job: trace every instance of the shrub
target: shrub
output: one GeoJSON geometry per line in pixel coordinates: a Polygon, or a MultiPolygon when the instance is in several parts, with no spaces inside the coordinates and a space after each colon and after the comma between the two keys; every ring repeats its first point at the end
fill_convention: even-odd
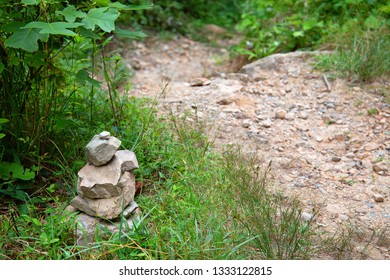
{"type": "Polygon", "coordinates": [[[344,38],[342,31],[348,26],[352,25],[358,27],[366,25],[372,28],[377,29],[384,24],[389,13],[389,6],[387,1],[374,1],[352,0],[345,1],[337,0],[330,1],[316,0],[302,1],[304,0],[294,1],[287,0],[279,1],[269,1],[257,0],[246,2],[242,15],[242,19],[237,28],[243,33],[244,39],[235,51],[240,54],[247,54],[252,58],[264,57],[273,53],[293,51],[299,49],[309,49],[317,46],[320,44],[335,48],[334,42],[344,38]]]}
{"type": "MultiPolygon", "coordinates": [[[[0,105],[1,116],[8,121],[2,123],[2,136],[0,140],[1,153],[0,162],[0,179],[8,181],[0,186],[0,190],[4,193],[3,187],[7,187],[6,194],[21,180],[26,189],[31,186],[38,170],[45,178],[54,170],[70,168],[72,160],[76,161],[81,148],[75,138],[89,137],[94,132],[91,128],[95,126],[94,118],[97,111],[95,106],[97,98],[107,99],[105,92],[100,87],[101,81],[98,81],[97,55],[108,41],[107,35],[112,32],[118,35],[133,38],[143,34],[115,28],[115,22],[122,11],[144,7],[125,6],[119,3],[102,2],[56,1],[24,0],[20,1],[2,1],[0,5],[0,105]],[[12,165],[17,172],[9,172],[12,165]]],[[[104,75],[108,84],[110,105],[107,112],[114,125],[119,117],[114,105],[115,91],[105,68],[104,75]]]]}

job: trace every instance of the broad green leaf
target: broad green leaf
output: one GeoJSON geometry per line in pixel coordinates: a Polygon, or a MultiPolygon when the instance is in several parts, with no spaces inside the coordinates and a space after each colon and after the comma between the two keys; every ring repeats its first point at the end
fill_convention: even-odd
{"type": "Polygon", "coordinates": [[[79,11],[72,5],[70,5],[67,7],[62,11],[58,11],[57,14],[62,15],[65,17],[66,21],[70,22],[68,23],[73,23],[76,19],[77,18],[84,18],[86,17],[86,13],[79,11]]]}
{"type": "Polygon", "coordinates": [[[37,226],[41,226],[41,222],[37,219],[36,218],[32,218],[31,221],[33,223],[37,226]]]}
{"type": "Polygon", "coordinates": [[[15,179],[28,180],[26,181],[31,180],[35,178],[35,172],[31,171],[28,169],[24,170],[23,166],[20,164],[16,162],[0,162],[0,177],[5,180],[7,180],[11,178],[15,179]]]}
{"type": "Polygon", "coordinates": [[[32,22],[21,28],[23,29],[27,29],[34,28],[41,29],[39,33],[44,34],[64,35],[73,36],[77,35],[76,33],[68,29],[71,28],[75,28],[80,26],[84,24],[78,23],[58,22],[47,23],[45,22],[32,22]]]}
{"type": "Polygon", "coordinates": [[[310,30],[314,27],[316,26],[317,22],[315,19],[310,19],[306,21],[303,24],[303,30],[306,31],[310,30]]]}
{"type": "Polygon", "coordinates": [[[27,181],[31,180],[35,178],[35,172],[31,171],[28,169],[24,170],[22,166],[18,164],[17,163],[18,167],[17,169],[13,170],[13,176],[11,176],[15,179],[19,179],[27,181]]]}
{"type": "Polygon", "coordinates": [[[0,124],[3,124],[9,122],[9,120],[5,118],[0,118],[0,124]]]}
{"type": "Polygon", "coordinates": [[[2,27],[1,25],[1,30],[5,32],[9,32],[11,33],[15,32],[21,28],[21,27],[25,26],[25,23],[21,22],[11,22],[11,23],[3,25],[2,27]]]}
{"type": "Polygon", "coordinates": [[[64,118],[60,119],[55,119],[55,127],[56,131],[61,131],[65,129],[65,128],[69,128],[75,125],[75,121],[71,119],[67,118],[64,118]]]}
{"type": "Polygon", "coordinates": [[[40,239],[44,241],[47,241],[48,238],[46,233],[44,232],[40,235],[40,239]]]}
{"type": "Polygon", "coordinates": [[[133,39],[135,39],[147,37],[148,36],[144,33],[140,31],[132,31],[121,29],[116,29],[114,33],[120,37],[128,38],[133,39]]]}
{"type": "Polygon", "coordinates": [[[110,2],[110,0],[95,0],[96,3],[101,7],[107,7],[110,2]]]}
{"type": "Polygon", "coordinates": [[[387,14],[390,14],[390,2],[388,5],[380,7],[379,10],[380,11],[387,14]]]}
{"type": "Polygon", "coordinates": [[[108,7],[117,9],[118,10],[130,11],[133,10],[142,10],[149,9],[153,8],[153,5],[125,5],[119,2],[114,2],[112,3],[108,3],[108,7]]]}
{"type": "Polygon", "coordinates": [[[0,139],[4,138],[6,135],[4,133],[0,133],[0,139]]]}
{"type": "Polygon", "coordinates": [[[23,0],[21,1],[23,4],[30,5],[37,5],[42,1],[40,0],[23,0]]]}
{"type": "Polygon", "coordinates": [[[103,31],[108,32],[115,30],[115,20],[119,17],[119,13],[118,11],[114,9],[104,8],[95,8],[88,11],[87,17],[82,20],[82,22],[86,28],[91,30],[94,31],[96,25],[100,27],[103,31]]]}
{"type": "Polygon", "coordinates": [[[245,18],[241,23],[240,25],[243,27],[246,27],[252,24],[252,20],[248,18],[245,18]]]}
{"type": "Polygon", "coordinates": [[[371,15],[365,20],[364,24],[365,26],[372,29],[376,29],[380,27],[383,23],[380,19],[372,15],[371,15]]]}
{"type": "Polygon", "coordinates": [[[96,40],[100,39],[100,36],[94,32],[81,26],[80,28],[79,26],[79,32],[82,37],[94,39],[96,40]]]}
{"type": "Polygon", "coordinates": [[[38,51],[31,54],[26,54],[23,61],[25,63],[31,67],[37,68],[43,65],[45,65],[45,58],[46,56],[40,51],[38,51]]]}
{"type": "Polygon", "coordinates": [[[84,85],[86,81],[92,85],[100,88],[100,82],[90,77],[87,71],[83,70],[80,70],[76,75],[76,81],[81,84],[84,85]]]}
{"type": "Polygon", "coordinates": [[[0,60],[0,75],[3,71],[5,66],[4,65],[0,60]]]}
{"type": "Polygon", "coordinates": [[[317,22],[316,26],[319,27],[323,27],[324,26],[324,22],[322,21],[318,22],[317,22]]]}
{"type": "Polygon", "coordinates": [[[363,1],[361,0],[346,0],[346,3],[349,4],[357,5],[358,4],[363,1]]]}
{"type": "Polygon", "coordinates": [[[302,31],[297,31],[293,33],[293,36],[296,37],[303,37],[304,36],[304,32],[302,31]]]}
{"type": "Polygon", "coordinates": [[[45,37],[44,35],[39,33],[39,29],[35,29],[31,28],[32,29],[20,29],[18,30],[13,34],[5,41],[5,47],[19,48],[29,52],[33,52],[38,50],[38,40],[44,41],[45,37]]]}

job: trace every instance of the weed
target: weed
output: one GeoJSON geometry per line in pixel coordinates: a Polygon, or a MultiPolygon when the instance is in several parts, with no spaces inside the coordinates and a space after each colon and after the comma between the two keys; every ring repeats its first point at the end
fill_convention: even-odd
{"type": "Polygon", "coordinates": [[[389,54],[390,44],[390,35],[385,26],[383,28],[376,30],[361,31],[357,33],[348,41],[343,42],[343,44],[339,46],[335,53],[328,55],[322,55],[317,58],[317,63],[315,64],[315,68],[325,71],[338,71],[339,75],[348,78],[353,81],[371,82],[375,79],[384,77],[389,75],[390,63],[389,54]]]}
{"type": "Polygon", "coordinates": [[[378,157],[375,161],[378,163],[384,161],[385,157],[383,156],[379,156],[381,157],[378,157]]]}
{"type": "Polygon", "coordinates": [[[379,113],[378,109],[374,108],[369,109],[367,111],[368,115],[370,115],[370,116],[379,114],[379,113]]]}
{"type": "Polygon", "coordinates": [[[356,100],[355,102],[355,106],[357,107],[360,107],[363,103],[363,101],[359,99],[360,100],[356,100]]]}
{"type": "Polygon", "coordinates": [[[15,208],[10,208],[7,214],[2,216],[5,218],[0,221],[0,239],[3,244],[0,255],[7,259],[63,259],[67,258],[66,249],[71,247],[67,244],[73,244],[73,237],[72,218],[61,215],[61,212],[55,209],[48,208],[41,213],[31,202],[29,205],[30,210],[28,214],[23,214],[15,208]]]}
{"type": "Polygon", "coordinates": [[[346,183],[351,186],[352,186],[357,183],[359,183],[355,180],[351,179],[352,180],[346,180],[346,183]]]}

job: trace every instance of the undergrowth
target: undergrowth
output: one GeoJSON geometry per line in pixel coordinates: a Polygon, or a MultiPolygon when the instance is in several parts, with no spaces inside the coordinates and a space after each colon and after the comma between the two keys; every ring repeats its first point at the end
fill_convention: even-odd
{"type": "Polygon", "coordinates": [[[343,77],[348,79],[353,82],[359,81],[366,82],[370,82],[382,78],[389,77],[390,73],[390,30],[384,27],[378,30],[368,30],[364,32],[355,32],[354,35],[350,35],[348,40],[344,40],[340,42],[336,50],[333,54],[319,57],[317,67],[326,71],[332,71],[336,70],[343,77]]]}
{"type": "Polygon", "coordinates": [[[299,205],[270,192],[268,188],[271,183],[266,172],[254,167],[261,163],[256,159],[246,159],[237,148],[231,148],[222,153],[216,152],[205,135],[203,126],[190,124],[184,119],[173,118],[163,121],[155,116],[154,106],[149,106],[141,100],[128,97],[124,103],[125,120],[120,125],[122,130],[115,133],[122,141],[124,148],[132,149],[136,153],[140,166],[136,173],[137,181],[142,185],[142,191],[136,198],[137,203],[141,206],[143,214],[133,230],[117,234],[108,239],[98,239],[92,247],[77,246],[73,238],[73,217],[69,218],[60,214],[72,196],[68,194],[68,200],[62,201],[55,196],[57,190],[53,187],[53,195],[49,201],[35,201],[33,197],[26,200],[27,213],[20,211],[15,203],[10,201],[8,207],[11,211],[3,212],[0,228],[0,258],[21,259],[295,259],[310,258],[312,247],[311,236],[314,232],[310,222],[301,222],[299,205]]]}

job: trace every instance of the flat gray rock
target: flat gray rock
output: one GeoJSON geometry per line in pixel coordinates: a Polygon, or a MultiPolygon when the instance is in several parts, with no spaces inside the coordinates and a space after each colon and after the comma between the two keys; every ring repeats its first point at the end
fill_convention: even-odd
{"type": "Polygon", "coordinates": [[[121,194],[123,185],[119,184],[121,176],[124,172],[134,170],[132,169],[138,168],[138,163],[135,155],[133,152],[126,150],[116,152],[112,160],[107,164],[102,166],[86,165],[78,172],[79,181],[78,179],[78,192],[81,197],[86,197],[95,199],[98,198],[107,198],[119,196],[121,194]]]}
{"type": "Polygon", "coordinates": [[[134,153],[134,152],[127,150],[120,150],[115,153],[115,156],[118,161],[119,161],[121,168],[122,171],[130,171],[139,167],[137,159],[135,154],[134,153]]]}
{"type": "Polygon", "coordinates": [[[133,172],[125,172],[121,177],[117,186],[122,189],[121,195],[114,197],[108,198],[96,199],[85,197],[77,196],[72,200],[70,204],[74,207],[87,214],[91,216],[99,217],[105,219],[113,219],[118,217],[124,208],[126,208],[129,204],[134,198],[135,192],[135,178],[133,172]]]}
{"type": "Polygon", "coordinates": [[[88,162],[96,166],[100,166],[106,164],[111,160],[121,144],[121,141],[115,137],[110,136],[103,132],[101,135],[95,135],[90,142],[86,145],[86,155],[88,162]]]}
{"type": "Polygon", "coordinates": [[[120,228],[124,234],[133,228],[135,219],[139,219],[141,212],[139,211],[134,211],[126,220],[121,226],[121,221],[115,222],[109,222],[81,213],[76,217],[76,226],[74,232],[77,245],[82,246],[92,245],[95,240],[96,234],[98,234],[103,238],[109,238],[111,237],[106,235],[113,235],[119,232],[120,228]]]}

